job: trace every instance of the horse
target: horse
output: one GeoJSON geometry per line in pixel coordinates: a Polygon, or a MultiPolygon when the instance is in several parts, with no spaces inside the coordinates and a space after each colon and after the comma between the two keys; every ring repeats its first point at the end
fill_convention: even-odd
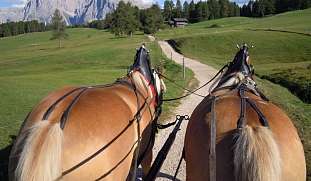
{"type": "Polygon", "coordinates": [[[145,175],[150,168],[152,159],[152,150],[155,134],[154,125],[161,112],[161,100],[166,88],[164,82],[151,67],[148,51],[143,44],[137,51],[134,62],[126,76],[111,84],[105,85],[74,87],[66,87],[51,93],[40,102],[28,115],[22,125],[9,157],[9,179],[21,181],[44,181],[67,180],[128,180],[136,177],[135,173],[137,165],[141,164],[145,175]]]}
{"type": "Polygon", "coordinates": [[[195,109],[192,114],[187,127],[185,139],[184,150],[186,165],[186,177],[188,181],[216,181],[226,181],[230,180],[243,181],[306,181],[306,165],[303,147],[297,131],[292,122],[285,112],[266,98],[263,93],[259,90],[253,78],[254,70],[250,62],[247,44],[243,45],[236,54],[232,62],[225,67],[220,75],[215,81],[211,87],[210,94],[203,99],[195,109]]]}

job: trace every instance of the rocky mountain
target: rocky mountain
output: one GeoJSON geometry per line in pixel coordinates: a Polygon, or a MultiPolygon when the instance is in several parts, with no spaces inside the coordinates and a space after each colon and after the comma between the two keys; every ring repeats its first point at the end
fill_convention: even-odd
{"type": "Polygon", "coordinates": [[[21,21],[23,18],[23,9],[21,8],[1,8],[0,11],[0,23],[4,23],[8,21],[21,21]]]}
{"type": "MultiPolygon", "coordinates": [[[[40,22],[44,22],[49,23],[56,8],[60,10],[65,20],[68,25],[78,24],[82,24],[93,20],[100,19],[104,19],[107,13],[111,12],[116,6],[119,0],[28,0],[28,1],[23,9],[13,8],[4,9],[0,9],[0,22],[11,21],[15,21],[22,20],[26,21],[33,20],[39,20],[40,22]]],[[[126,0],[132,2],[132,4],[136,5],[140,8],[144,8],[148,7],[152,4],[152,0],[126,0]]]]}

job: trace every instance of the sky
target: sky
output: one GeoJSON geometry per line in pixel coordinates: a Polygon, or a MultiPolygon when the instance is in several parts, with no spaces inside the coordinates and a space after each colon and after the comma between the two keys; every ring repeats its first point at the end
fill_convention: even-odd
{"type": "MultiPolygon", "coordinates": [[[[27,1],[28,0],[0,0],[0,8],[15,7],[24,7],[24,6],[27,1]]],[[[233,1],[235,2],[241,6],[242,5],[246,2],[248,2],[248,0],[231,0],[229,1],[233,1]]],[[[164,0],[142,0],[146,2],[150,1],[154,1],[158,3],[158,4],[162,6],[164,0]]],[[[175,2],[176,2],[176,0],[172,0],[175,2]]],[[[181,0],[182,2],[184,1],[182,0],[181,0]]],[[[197,1],[199,0],[194,0],[197,1]]],[[[189,1],[191,0],[187,0],[189,1]]]]}
{"type": "Polygon", "coordinates": [[[24,6],[27,1],[28,0],[0,0],[0,7],[6,7],[4,8],[9,7],[24,7],[24,6]]]}

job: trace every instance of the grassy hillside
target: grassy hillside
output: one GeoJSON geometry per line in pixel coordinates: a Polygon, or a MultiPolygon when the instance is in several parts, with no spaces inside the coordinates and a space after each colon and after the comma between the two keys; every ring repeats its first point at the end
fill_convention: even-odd
{"type": "MultiPolygon", "coordinates": [[[[70,85],[89,85],[110,83],[116,80],[116,78],[126,75],[128,66],[132,64],[136,49],[143,42],[149,42],[147,38],[141,34],[137,34],[130,38],[115,38],[111,33],[90,29],[68,29],[69,39],[63,42],[64,48],[58,49],[58,42],[49,40],[51,36],[51,32],[28,34],[12,37],[0,39],[0,95],[1,99],[0,104],[0,148],[3,148],[10,143],[9,135],[16,135],[22,121],[33,106],[51,91],[70,85]]],[[[158,65],[160,60],[164,60],[165,73],[169,77],[173,77],[181,84],[187,84],[182,79],[182,72],[180,67],[163,58],[161,54],[161,50],[156,43],[148,43],[147,46],[150,50],[152,63],[158,65]]],[[[179,95],[183,92],[168,83],[168,92],[166,96],[169,97],[179,95]]],[[[193,73],[187,69],[187,83],[193,77],[193,73]]],[[[165,105],[165,110],[174,103],[165,105]]]]}
{"type": "Polygon", "coordinates": [[[302,139],[307,158],[309,179],[311,180],[311,99],[311,20],[311,9],[305,9],[307,10],[295,11],[264,18],[251,18],[239,17],[227,18],[197,23],[184,28],[164,30],[158,33],[157,36],[163,39],[171,39],[175,40],[177,49],[182,53],[190,57],[196,58],[209,65],[219,68],[232,59],[236,52],[236,44],[246,43],[255,47],[250,49],[250,58],[255,67],[256,76],[267,80],[257,79],[259,86],[270,97],[272,101],[279,105],[288,112],[293,119],[302,139]],[[298,95],[298,98],[292,94],[298,95]]]}

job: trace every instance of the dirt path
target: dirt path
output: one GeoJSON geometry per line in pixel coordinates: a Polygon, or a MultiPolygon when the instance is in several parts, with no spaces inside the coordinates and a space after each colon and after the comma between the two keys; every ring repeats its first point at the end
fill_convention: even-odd
{"type": "MultiPolygon", "coordinates": [[[[181,65],[183,58],[185,58],[185,66],[191,69],[194,73],[196,78],[199,82],[200,86],[212,78],[217,72],[217,70],[207,65],[201,63],[196,60],[191,59],[187,58],[180,54],[174,51],[174,50],[167,42],[163,41],[158,42],[163,52],[170,59],[172,55],[172,60],[181,65]]],[[[182,152],[185,132],[186,132],[187,123],[186,121],[181,124],[181,130],[177,134],[176,139],[160,171],[156,180],[158,181],[163,180],[172,180],[179,160],[182,152]]],[[[180,105],[176,108],[173,115],[165,121],[169,122],[175,120],[175,115],[178,114],[182,115],[187,114],[190,116],[196,106],[201,102],[202,98],[195,95],[192,95],[187,97],[182,100],[180,105]]],[[[162,147],[173,128],[173,127],[160,131],[157,135],[155,143],[153,150],[154,158],[162,147]]],[[[185,162],[183,160],[179,173],[177,177],[180,180],[186,180],[185,166],[185,162]]],[[[205,87],[197,92],[201,94],[206,95],[208,94],[208,87],[205,87]]]]}

